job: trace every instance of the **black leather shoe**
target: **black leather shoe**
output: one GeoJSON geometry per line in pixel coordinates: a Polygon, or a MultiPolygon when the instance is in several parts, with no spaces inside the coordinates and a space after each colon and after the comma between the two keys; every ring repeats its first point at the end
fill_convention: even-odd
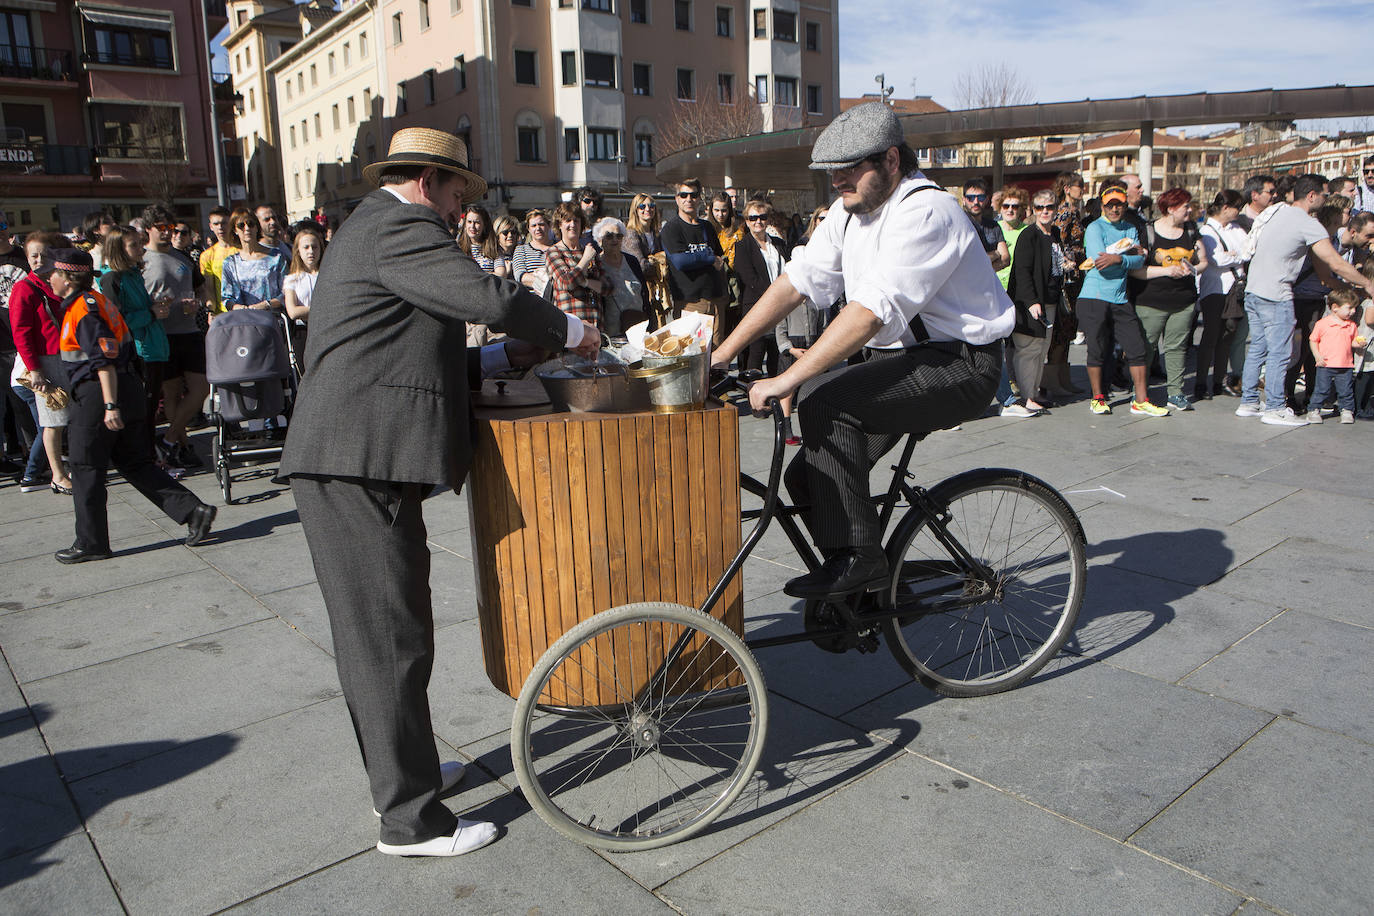
{"type": "Polygon", "coordinates": [[[53,555],[57,561],[64,564],[71,564],[108,559],[113,555],[107,551],[102,552],[89,550],[74,545],[58,551],[53,555]]]}
{"type": "Polygon", "coordinates": [[[828,559],[820,569],[795,578],[786,583],[784,591],[788,596],[810,599],[834,599],[883,585],[888,578],[888,564],[882,549],[876,546],[864,546],[843,551],[828,559]]]}
{"type": "Polygon", "coordinates": [[[186,546],[195,546],[202,542],[210,530],[217,513],[216,507],[206,504],[201,504],[193,509],[187,523],[188,534],[184,542],[186,546]]]}

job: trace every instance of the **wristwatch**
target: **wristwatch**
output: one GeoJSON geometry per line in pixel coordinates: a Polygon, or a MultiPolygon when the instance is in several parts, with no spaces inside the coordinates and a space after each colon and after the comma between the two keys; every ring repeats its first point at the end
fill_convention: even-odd
{"type": "Polygon", "coordinates": [[[104,410],[109,411],[119,410],[120,408],[118,404],[114,402],[104,402],[104,410]]]}

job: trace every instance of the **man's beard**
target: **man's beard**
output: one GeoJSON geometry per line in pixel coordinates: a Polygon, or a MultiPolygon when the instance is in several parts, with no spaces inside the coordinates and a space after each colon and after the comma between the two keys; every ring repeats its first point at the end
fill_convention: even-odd
{"type": "Polygon", "coordinates": [[[892,193],[901,178],[899,173],[887,175],[875,171],[874,176],[879,182],[865,191],[858,191],[859,199],[852,204],[845,202],[844,208],[849,214],[860,215],[870,213],[882,206],[892,193]]]}

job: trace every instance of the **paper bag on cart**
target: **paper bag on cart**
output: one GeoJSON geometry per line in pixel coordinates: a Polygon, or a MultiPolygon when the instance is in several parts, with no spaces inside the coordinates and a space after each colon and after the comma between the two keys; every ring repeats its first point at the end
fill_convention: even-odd
{"type": "Polygon", "coordinates": [[[633,326],[627,331],[627,345],[621,349],[621,356],[628,362],[640,360],[645,356],[656,357],[690,356],[705,353],[709,356],[715,319],[712,315],[701,313],[687,313],[656,331],[649,333],[647,321],[633,326]]]}

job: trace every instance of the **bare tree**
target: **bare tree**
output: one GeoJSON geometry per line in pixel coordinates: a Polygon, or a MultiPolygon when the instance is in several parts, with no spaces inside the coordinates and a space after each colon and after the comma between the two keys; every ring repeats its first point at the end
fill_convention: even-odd
{"type": "Polygon", "coordinates": [[[145,162],[140,171],[140,184],[149,201],[168,208],[172,208],[174,200],[184,183],[186,169],[185,154],[179,109],[164,105],[146,105],[141,108],[131,130],[131,151],[145,162]]]}
{"type": "Polygon", "coordinates": [[[757,101],[747,98],[723,103],[715,94],[695,101],[673,100],[665,123],[660,124],[656,142],[656,156],[661,157],[692,147],[724,139],[761,133],[763,125],[762,111],[757,101]]]}
{"type": "Polygon", "coordinates": [[[961,108],[969,109],[1027,104],[1034,100],[1034,92],[1018,71],[1003,63],[992,64],[986,63],[964,71],[955,79],[952,89],[956,101],[961,108]]]}

